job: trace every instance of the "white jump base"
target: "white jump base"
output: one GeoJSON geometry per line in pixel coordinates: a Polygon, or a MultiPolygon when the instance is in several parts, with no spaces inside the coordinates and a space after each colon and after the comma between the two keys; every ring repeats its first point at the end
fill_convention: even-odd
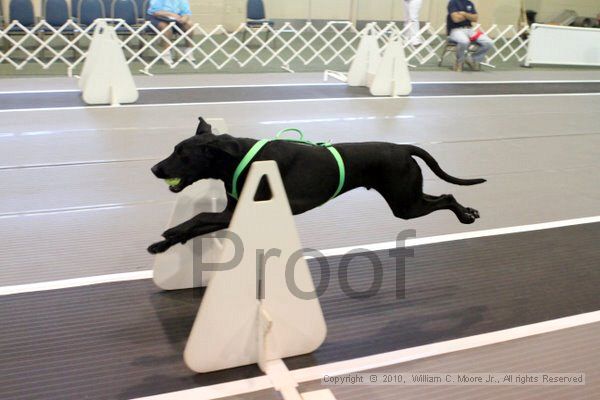
{"type": "Polygon", "coordinates": [[[600,67],[600,29],[573,27],[568,27],[551,25],[533,24],[531,30],[529,41],[528,53],[524,65],[529,66],[533,64],[559,65],[582,66],[595,66],[600,67]]]}

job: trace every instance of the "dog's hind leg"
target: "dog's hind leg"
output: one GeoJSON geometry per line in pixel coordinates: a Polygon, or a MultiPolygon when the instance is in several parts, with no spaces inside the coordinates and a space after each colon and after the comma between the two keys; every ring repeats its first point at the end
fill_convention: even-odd
{"type": "Polygon", "coordinates": [[[169,229],[162,234],[165,240],[155,243],[148,248],[148,251],[153,254],[162,253],[172,246],[179,243],[183,243],[198,236],[214,232],[228,227],[233,214],[231,210],[227,209],[219,213],[201,213],[190,219],[174,227],[169,229]]]}
{"type": "Polygon", "coordinates": [[[398,165],[392,163],[385,172],[384,176],[390,176],[399,177],[401,184],[398,184],[395,180],[388,179],[381,181],[375,188],[384,198],[393,212],[394,216],[404,219],[410,219],[424,216],[438,210],[442,210],[446,209],[452,211],[462,223],[467,224],[473,223],[479,217],[479,213],[473,209],[465,207],[459,204],[451,194],[446,194],[438,196],[434,196],[423,193],[423,177],[419,166],[413,158],[409,158],[407,163],[398,165]]]}
{"type": "Polygon", "coordinates": [[[419,198],[410,204],[403,203],[395,204],[388,202],[395,216],[404,219],[410,219],[420,217],[431,213],[438,210],[451,210],[463,224],[471,224],[480,216],[477,210],[463,206],[457,202],[453,195],[449,194],[445,194],[440,196],[435,196],[424,194],[419,198]]]}

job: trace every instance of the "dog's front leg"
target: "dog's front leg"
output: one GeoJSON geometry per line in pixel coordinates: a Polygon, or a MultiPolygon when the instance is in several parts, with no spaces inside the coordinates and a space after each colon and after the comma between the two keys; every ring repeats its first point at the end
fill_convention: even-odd
{"type": "Polygon", "coordinates": [[[220,213],[201,213],[190,219],[174,227],[169,229],[162,234],[165,240],[155,243],[147,249],[152,254],[162,253],[172,246],[179,243],[183,243],[195,237],[214,232],[228,227],[232,217],[232,211],[226,210],[220,213]]]}
{"type": "Polygon", "coordinates": [[[190,219],[180,224],[165,231],[162,235],[165,239],[187,238],[186,241],[194,237],[214,232],[228,227],[232,217],[232,213],[229,209],[222,212],[216,213],[201,213],[190,219]]]}

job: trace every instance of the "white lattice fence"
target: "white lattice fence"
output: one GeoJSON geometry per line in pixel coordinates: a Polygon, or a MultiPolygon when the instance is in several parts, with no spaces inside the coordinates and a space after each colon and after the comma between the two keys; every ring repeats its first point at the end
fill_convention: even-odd
{"type": "MultiPolygon", "coordinates": [[[[406,29],[402,29],[394,22],[384,24],[370,23],[360,32],[348,21],[332,21],[320,26],[308,22],[298,28],[288,22],[276,28],[266,24],[257,28],[251,28],[242,23],[234,32],[228,32],[222,25],[208,31],[196,24],[188,31],[183,31],[173,23],[162,32],[147,22],[139,26],[130,26],[122,20],[110,20],[118,32],[127,61],[146,73],[159,63],[164,63],[163,57],[168,51],[174,55],[170,68],[188,65],[195,69],[207,66],[220,70],[228,66],[236,66],[243,69],[253,64],[264,67],[280,66],[289,70],[295,65],[329,66],[333,64],[348,65],[353,59],[362,33],[369,28],[376,34],[383,50],[392,39],[404,35],[406,29]],[[165,34],[171,28],[175,33],[172,39],[167,39],[165,34]]],[[[21,69],[29,64],[37,64],[45,69],[57,64],[64,64],[70,73],[85,60],[94,25],[83,27],[71,21],[60,27],[52,27],[43,20],[31,28],[14,21],[0,31],[0,41],[4,42],[0,52],[0,64],[9,64],[16,69],[21,69]]],[[[522,38],[527,28],[518,31],[513,25],[501,28],[495,25],[486,31],[494,41],[494,47],[487,59],[488,63],[501,63],[513,60],[522,61],[526,54],[527,40],[522,38]]],[[[413,66],[424,65],[432,59],[438,59],[446,39],[445,25],[436,28],[427,23],[420,29],[424,42],[418,46],[405,44],[407,59],[413,66]]]]}
{"type": "Polygon", "coordinates": [[[513,25],[501,28],[496,25],[494,25],[485,32],[494,40],[494,48],[487,57],[487,61],[490,63],[506,62],[514,58],[515,58],[520,62],[526,58],[527,52],[528,39],[523,38],[529,31],[529,27],[525,27],[518,31],[513,25]]]}

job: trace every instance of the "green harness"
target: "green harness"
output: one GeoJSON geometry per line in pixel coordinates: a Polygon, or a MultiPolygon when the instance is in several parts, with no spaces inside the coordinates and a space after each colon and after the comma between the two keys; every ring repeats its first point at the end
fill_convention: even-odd
{"type": "Polygon", "coordinates": [[[304,139],[303,133],[299,129],[289,128],[278,132],[275,138],[271,139],[263,139],[254,144],[253,146],[242,159],[234,172],[232,184],[232,190],[230,194],[233,198],[238,199],[238,193],[237,184],[239,178],[249,165],[260,150],[268,143],[274,140],[282,140],[323,147],[327,148],[333,156],[338,166],[339,172],[339,182],[336,190],[330,200],[336,197],[341,191],[345,182],[345,168],[343,160],[339,152],[335,149],[331,143],[320,142],[316,143],[304,139]],[[299,134],[300,138],[280,138],[281,135],[287,132],[295,132],[299,134]]]}

